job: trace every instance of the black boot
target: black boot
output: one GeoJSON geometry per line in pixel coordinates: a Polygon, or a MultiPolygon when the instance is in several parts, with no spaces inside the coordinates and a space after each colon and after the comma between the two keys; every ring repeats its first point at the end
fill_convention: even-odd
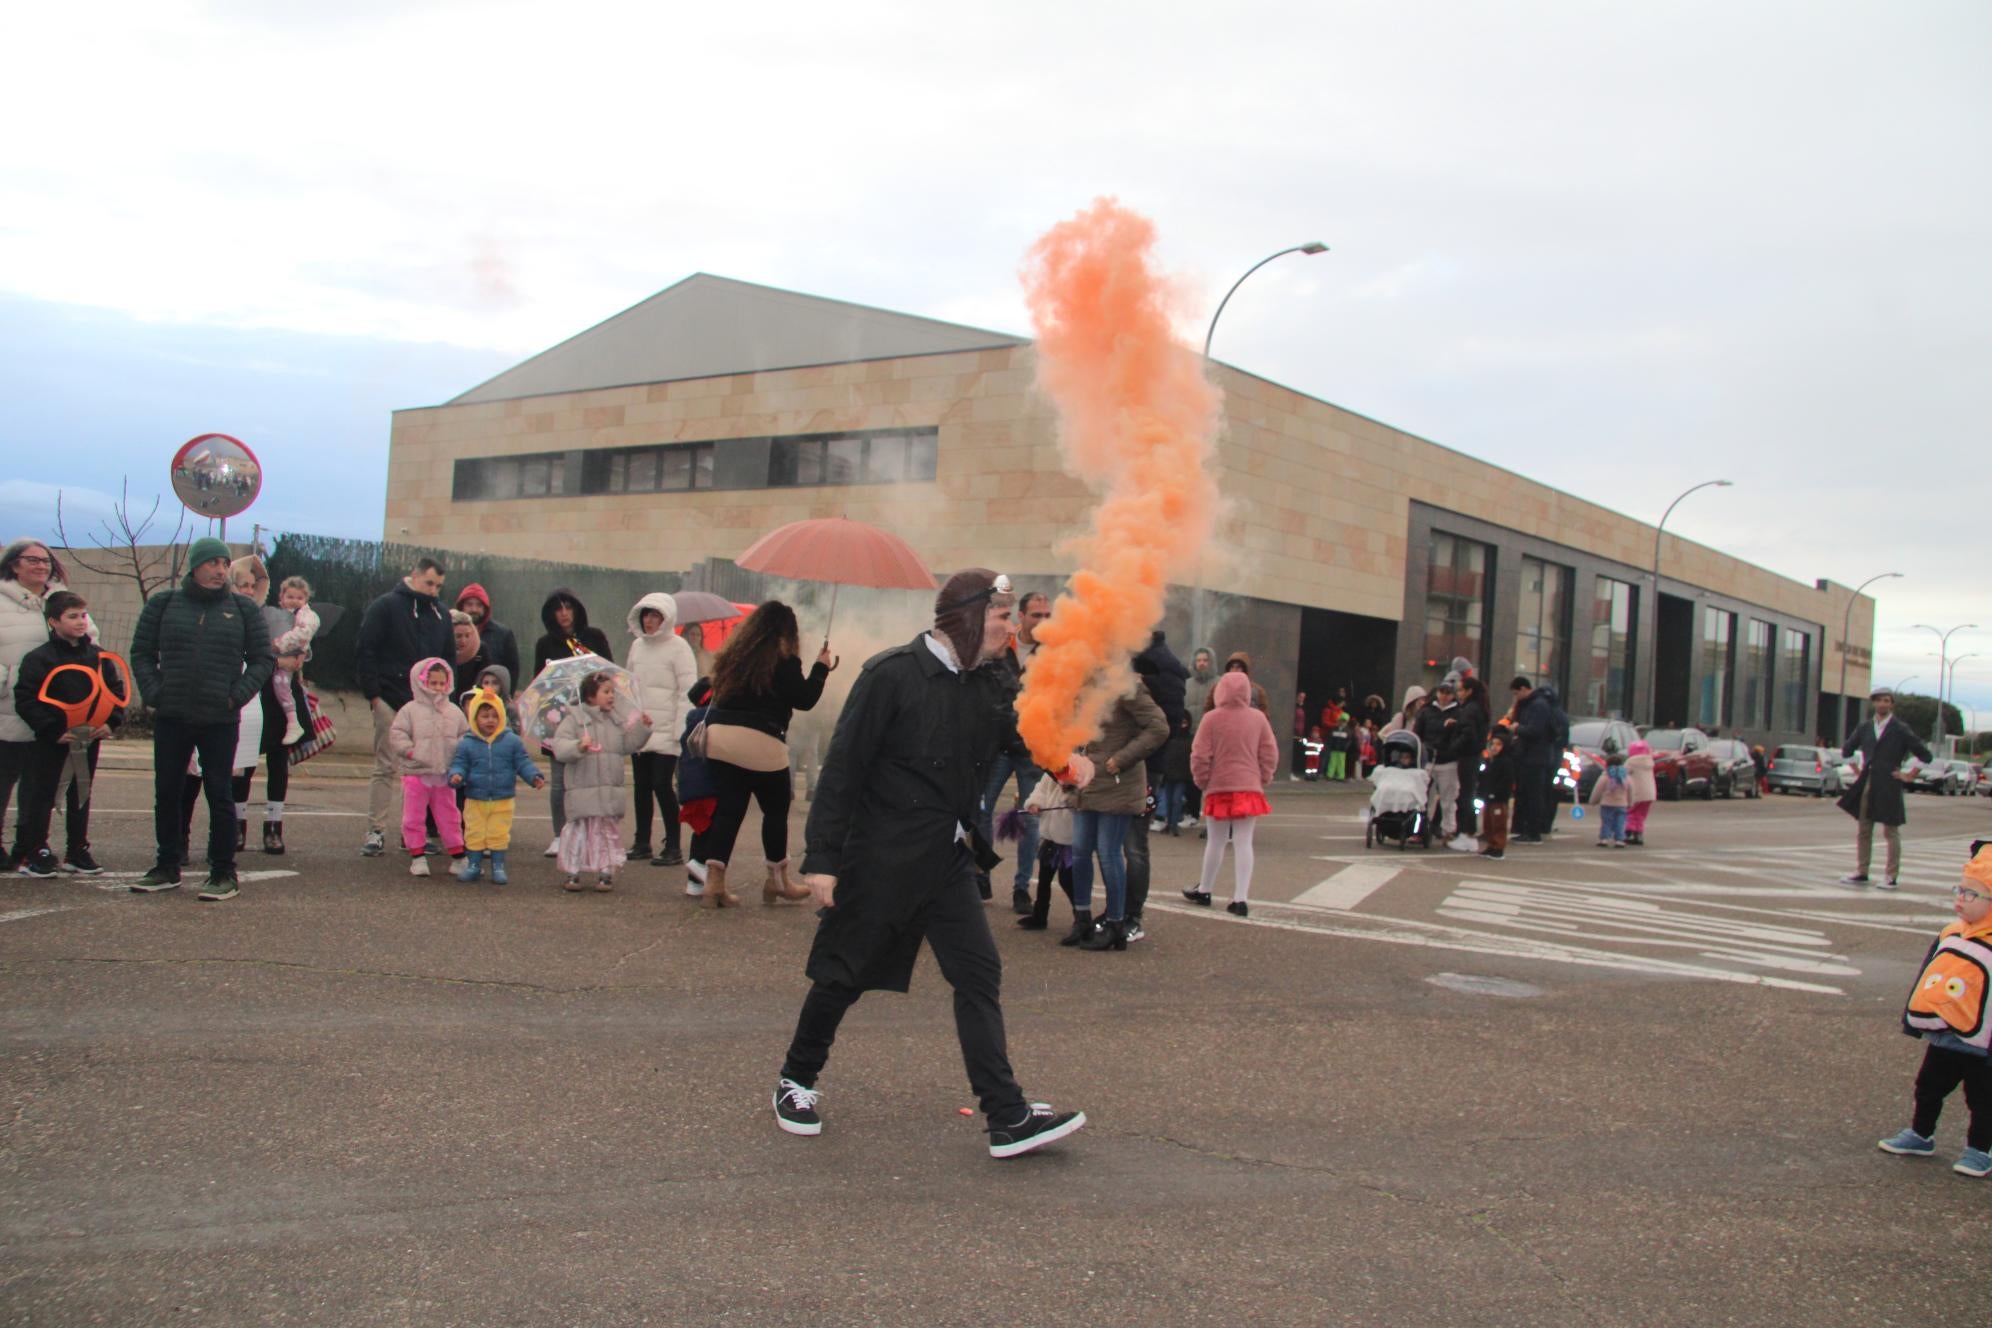
{"type": "Polygon", "coordinates": [[[1082,942],[1080,948],[1090,951],[1105,951],[1109,950],[1124,951],[1127,947],[1125,925],[1122,919],[1105,918],[1100,921],[1086,940],[1082,942]]]}
{"type": "Polygon", "coordinates": [[[1062,946],[1077,946],[1086,941],[1093,931],[1093,920],[1090,910],[1076,910],[1071,930],[1058,942],[1062,946]]]}
{"type": "Polygon", "coordinates": [[[266,821],[263,826],[262,851],[270,855],[283,855],[286,851],[281,822],[273,821],[266,821]]]}

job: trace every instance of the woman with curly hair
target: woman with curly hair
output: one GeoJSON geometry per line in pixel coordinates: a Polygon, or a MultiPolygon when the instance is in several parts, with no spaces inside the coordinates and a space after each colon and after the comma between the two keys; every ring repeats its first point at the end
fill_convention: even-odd
{"type": "Polygon", "coordinates": [[[706,864],[705,899],[715,909],[739,905],[727,888],[727,867],[751,797],[762,814],[761,837],[768,872],[763,888],[763,904],[809,898],[809,891],[789,872],[788,819],[793,793],[785,738],[794,712],[813,710],[837,661],[825,643],[806,677],[800,662],[799,628],[793,609],[777,600],[761,604],[734,632],[712,664],[712,704],[705,721],[705,754],[717,801],[709,827],[695,837],[691,857],[706,864]]]}

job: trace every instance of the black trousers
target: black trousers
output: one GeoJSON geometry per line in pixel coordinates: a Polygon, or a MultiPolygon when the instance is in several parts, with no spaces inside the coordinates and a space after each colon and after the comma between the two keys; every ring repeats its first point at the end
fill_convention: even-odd
{"type": "MultiPolygon", "coordinates": [[[[6,812],[17,786],[25,776],[36,744],[31,741],[0,741],[0,824],[4,823],[6,812]]],[[[16,827],[14,844],[17,851],[20,844],[19,819],[19,805],[16,801],[16,827]]]]}
{"type": "Polygon", "coordinates": [[[1915,1081],[1912,1128],[1925,1138],[1933,1136],[1945,1098],[1962,1083],[1969,1116],[1965,1141],[1971,1148],[1992,1152],[1992,1059],[1930,1045],[1926,1049],[1924,1060],[1915,1081]]]}
{"type": "MultiPolygon", "coordinates": [[[[208,862],[217,869],[234,868],[236,831],[232,792],[232,766],[239,734],[239,719],[235,715],[222,722],[196,726],[162,714],[154,717],[155,824],[158,860],[161,865],[180,865],[184,831],[183,804],[188,761],[198,751],[202,772],[200,780],[209,808],[208,862]]],[[[187,814],[191,816],[191,802],[187,801],[187,814]]]]}
{"type": "Polygon", "coordinates": [[[1554,768],[1539,768],[1523,766],[1518,773],[1513,831],[1517,835],[1542,836],[1549,827],[1549,795],[1554,776],[1554,768]]]}
{"type": "Polygon", "coordinates": [[[681,845],[681,832],[678,819],[679,809],[674,787],[676,756],[664,753],[637,752],[632,757],[632,780],[635,798],[635,845],[652,845],[652,824],[654,814],[661,812],[663,829],[662,846],[676,851],[681,845]]]}
{"type": "Polygon", "coordinates": [[[1071,867],[1058,865],[1068,846],[1041,839],[1037,862],[1038,876],[1032,915],[1038,922],[1048,922],[1051,901],[1050,888],[1054,877],[1070,904],[1073,897],[1073,875],[1071,867]]]}
{"type": "MultiPolygon", "coordinates": [[[[930,947],[945,980],[952,988],[957,1034],[968,1079],[985,1115],[1008,1122],[1015,1120],[1027,1101],[1009,1066],[1000,1000],[1001,962],[975,882],[974,867],[965,850],[957,854],[950,879],[922,905],[911,921],[930,947]]],[[[858,988],[818,981],[808,991],[781,1076],[813,1088],[826,1063],[842,1019],[863,993],[858,988]]]]}
{"type": "MultiPolygon", "coordinates": [[[[16,844],[25,857],[47,847],[57,789],[73,748],[67,744],[33,743],[31,759],[21,779],[16,844]]],[[[66,850],[72,856],[88,847],[89,803],[79,803],[77,789],[72,783],[65,796],[66,850]]],[[[87,749],[89,767],[94,781],[101,743],[91,743],[87,749]]]]}
{"type": "Polygon", "coordinates": [[[1475,806],[1480,761],[1477,755],[1469,754],[1460,759],[1457,766],[1459,783],[1459,794],[1457,804],[1457,822],[1459,833],[1469,836],[1476,836],[1478,831],[1478,816],[1475,806]]]}
{"type": "Polygon", "coordinates": [[[1126,879],[1124,914],[1125,918],[1140,918],[1149,893],[1151,877],[1150,838],[1150,816],[1146,811],[1130,818],[1123,845],[1126,879]]]}
{"type": "Polygon", "coordinates": [[[700,861],[729,863],[750,799],[758,803],[762,817],[761,837],[764,857],[770,865],[788,858],[788,818],[793,795],[790,771],[786,768],[770,772],[749,771],[715,759],[707,764],[716,792],[716,806],[711,824],[703,835],[695,836],[693,856],[700,861]]]}

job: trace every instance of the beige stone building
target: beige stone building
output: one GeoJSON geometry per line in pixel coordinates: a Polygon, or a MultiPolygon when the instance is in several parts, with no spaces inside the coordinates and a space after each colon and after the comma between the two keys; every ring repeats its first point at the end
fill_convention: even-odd
{"type": "MultiPolygon", "coordinates": [[[[1084,523],[1091,496],[1062,470],[1051,407],[1033,392],[1032,346],[1021,338],[698,274],[442,405],[394,414],[384,535],[391,540],[648,570],[685,569],[737,555],[764,532],[797,519],[845,514],[903,535],[938,570],[984,564],[1053,590],[1072,565],[1057,546],[1084,523]]],[[[1795,582],[1705,546],[1666,536],[1656,591],[1654,526],[1220,363],[1227,422],[1216,465],[1229,512],[1198,592],[1184,586],[1171,602],[1170,640],[1185,657],[1193,630],[1221,652],[1244,647],[1273,696],[1383,693],[1434,680],[1458,654],[1500,685],[1516,672],[1556,683],[1570,712],[1692,724],[1774,742],[1838,728],[1845,586],[1795,582]]],[[[1846,695],[1866,695],[1874,605],[1865,595],[1852,603],[1846,695]]]]}

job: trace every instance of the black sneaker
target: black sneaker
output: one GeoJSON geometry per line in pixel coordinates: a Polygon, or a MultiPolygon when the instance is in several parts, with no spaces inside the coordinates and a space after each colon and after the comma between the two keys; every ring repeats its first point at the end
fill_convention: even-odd
{"type": "Polygon", "coordinates": [[[1031,891],[1013,888],[1012,899],[1012,905],[1013,913],[1020,915],[1029,915],[1033,910],[1033,905],[1031,891]]]}
{"type": "Polygon", "coordinates": [[[1234,900],[1227,904],[1227,912],[1238,917],[1244,918],[1249,916],[1248,906],[1244,901],[1234,900]]]}
{"type": "Polygon", "coordinates": [[[1212,894],[1196,888],[1182,890],[1183,897],[1191,903],[1205,907],[1211,906],[1212,900],[1212,894]]]}
{"type": "Polygon", "coordinates": [[[1048,920],[1031,915],[1017,919],[1016,925],[1021,929],[1039,931],[1047,930],[1049,925],[1048,920]]]}
{"type": "Polygon", "coordinates": [[[4,874],[15,874],[26,859],[26,854],[17,848],[7,850],[4,857],[4,874]]]}
{"type": "Polygon", "coordinates": [[[1530,834],[1515,836],[1509,842],[1516,845],[1540,845],[1546,842],[1543,836],[1530,834]]]}
{"type": "Polygon", "coordinates": [[[1123,938],[1129,945],[1146,938],[1146,933],[1139,915],[1129,915],[1125,921],[1123,938]]]}
{"type": "Polygon", "coordinates": [[[59,874],[57,861],[49,849],[43,848],[36,851],[24,860],[18,869],[20,875],[37,878],[51,878],[59,874]]]}
{"type": "Polygon", "coordinates": [[[156,864],[129,887],[132,892],[143,893],[153,893],[178,889],[181,884],[181,872],[177,865],[156,864]]]}
{"type": "Polygon", "coordinates": [[[212,868],[197,900],[205,902],[218,902],[233,899],[239,894],[239,884],[235,868],[212,868]]]}
{"type": "Polygon", "coordinates": [[[87,876],[101,875],[105,869],[94,860],[86,847],[67,854],[61,870],[73,874],[87,876]]]}
{"type": "Polygon", "coordinates": [[[684,865],[685,861],[682,851],[678,848],[668,846],[651,860],[651,865],[667,867],[684,865]]]}
{"type": "Polygon", "coordinates": [[[1021,1121],[1014,1124],[1000,1126],[992,1123],[988,1130],[990,1156],[1001,1159],[1022,1155],[1062,1139],[1086,1125],[1084,1112],[1057,1113],[1048,1103],[1033,1103],[1028,1106],[1021,1121]]]}
{"type": "Polygon", "coordinates": [[[425,856],[438,856],[444,854],[444,846],[441,840],[434,836],[430,836],[425,841],[423,852],[425,856]]]}
{"type": "Polygon", "coordinates": [[[785,1132],[803,1136],[820,1135],[822,1128],[821,1116],[815,1107],[821,1096],[817,1091],[786,1078],[781,1078],[773,1098],[773,1105],[779,1127],[785,1132]]]}
{"type": "Polygon", "coordinates": [[[371,858],[382,856],[385,850],[384,836],[382,832],[370,830],[365,837],[361,851],[361,856],[371,858]]]}
{"type": "Polygon", "coordinates": [[[651,857],[653,853],[651,845],[646,842],[633,845],[627,852],[628,859],[632,861],[651,857]]]}

